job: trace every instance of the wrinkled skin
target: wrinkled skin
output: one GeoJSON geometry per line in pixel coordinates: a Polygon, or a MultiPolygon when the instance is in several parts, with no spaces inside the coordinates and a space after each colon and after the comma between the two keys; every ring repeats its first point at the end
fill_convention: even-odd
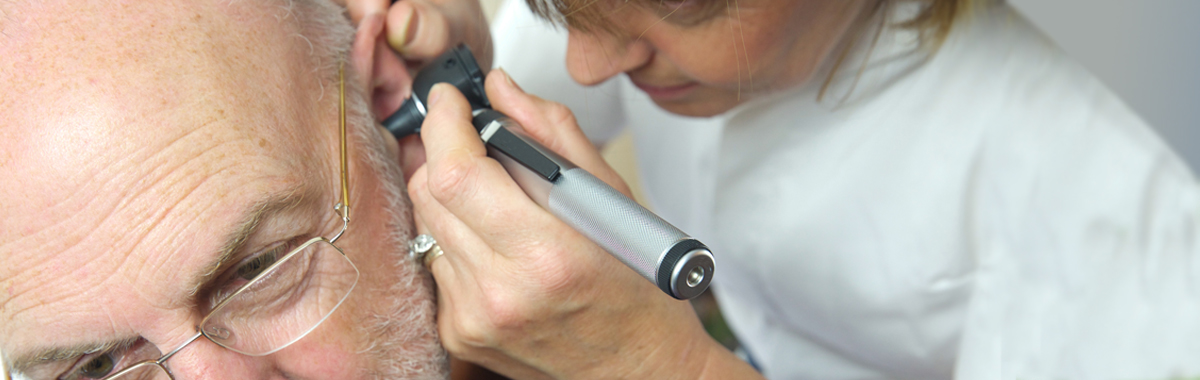
{"type": "MultiPolygon", "coordinates": [[[[193,335],[208,301],[189,284],[205,275],[228,237],[260,201],[273,196],[288,197],[289,206],[264,218],[236,253],[238,259],[290,239],[333,235],[342,227],[333,208],[339,196],[337,79],[315,76],[309,45],[288,20],[285,8],[265,2],[154,2],[50,1],[7,8],[0,50],[0,81],[7,88],[0,95],[0,175],[9,179],[0,183],[0,287],[0,343],[8,360],[22,358],[38,348],[91,344],[116,339],[132,339],[166,353],[193,335]]],[[[423,276],[388,236],[412,234],[403,199],[389,196],[366,155],[371,148],[395,158],[397,146],[368,147],[351,135],[350,162],[353,216],[347,235],[337,242],[362,273],[357,287],[343,306],[308,336],[281,351],[262,357],[243,356],[201,338],[167,362],[177,379],[347,379],[381,377],[387,347],[413,347],[406,355],[429,358],[429,376],[444,376],[432,324],[432,295],[423,276]],[[371,330],[380,316],[396,315],[396,300],[414,318],[386,331],[371,330]]],[[[46,373],[44,368],[17,368],[29,375],[46,373]]],[[[74,364],[70,360],[49,365],[57,369],[74,364]]],[[[353,129],[359,133],[379,133],[371,127],[353,129]]]]}

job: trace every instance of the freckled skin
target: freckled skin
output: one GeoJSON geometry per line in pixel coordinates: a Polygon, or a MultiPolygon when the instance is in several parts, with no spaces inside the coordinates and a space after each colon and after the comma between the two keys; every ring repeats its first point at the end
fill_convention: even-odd
{"type": "Polygon", "coordinates": [[[598,2],[593,6],[609,6],[600,13],[608,14],[616,33],[570,31],[567,61],[568,71],[577,82],[587,85],[600,83],[623,72],[634,81],[656,86],[669,86],[694,83],[700,86],[682,99],[655,100],[657,105],[673,113],[694,116],[710,116],[723,113],[755,97],[801,85],[813,80],[824,80],[818,74],[830,68],[821,66],[844,40],[869,2],[859,0],[738,0],[701,22],[676,23],[671,20],[687,19],[688,8],[683,8],[664,19],[665,13],[670,13],[671,5],[661,6],[668,11],[654,11],[655,4],[645,6],[624,6],[624,2],[598,2]]]}
{"type": "MultiPolygon", "coordinates": [[[[201,315],[184,301],[190,289],[183,283],[209,263],[242,214],[264,194],[296,186],[309,197],[297,208],[302,215],[277,224],[316,236],[332,237],[341,225],[332,209],[338,198],[337,102],[302,63],[311,62],[306,44],[278,17],[281,10],[255,2],[159,2],[47,1],[10,13],[11,21],[0,25],[7,38],[0,42],[0,131],[0,178],[0,186],[0,310],[0,349],[7,354],[35,345],[83,343],[78,337],[142,336],[165,353],[192,335],[201,315]]],[[[397,265],[380,253],[396,247],[381,246],[387,233],[378,179],[371,175],[352,176],[354,218],[348,233],[338,244],[362,272],[359,285],[347,303],[313,333],[287,349],[266,357],[246,357],[202,340],[188,347],[168,363],[181,378],[249,379],[253,378],[350,379],[362,376],[374,359],[360,353],[367,339],[362,327],[367,316],[379,312],[387,285],[395,281],[397,265]]],[[[351,173],[366,173],[360,156],[352,156],[351,173]]],[[[251,238],[250,245],[271,243],[260,236],[251,238]]],[[[351,144],[350,155],[363,153],[351,144]]]]}

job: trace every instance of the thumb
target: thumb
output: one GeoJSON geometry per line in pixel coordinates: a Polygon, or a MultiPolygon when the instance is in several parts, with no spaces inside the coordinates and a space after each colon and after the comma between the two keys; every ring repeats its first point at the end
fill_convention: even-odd
{"type": "Polygon", "coordinates": [[[395,3],[389,10],[387,16],[387,40],[389,45],[408,60],[413,61],[420,61],[434,58],[441,54],[457,39],[453,37],[449,22],[446,16],[439,7],[422,0],[406,0],[395,3]]]}

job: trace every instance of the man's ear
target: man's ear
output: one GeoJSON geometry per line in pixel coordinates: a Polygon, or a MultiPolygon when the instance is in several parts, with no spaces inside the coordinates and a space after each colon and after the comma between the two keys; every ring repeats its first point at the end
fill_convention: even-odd
{"type": "Polygon", "coordinates": [[[379,121],[397,110],[402,103],[410,95],[412,79],[403,60],[388,46],[384,32],[386,16],[380,12],[365,16],[359,24],[350,55],[351,64],[358,74],[359,86],[369,91],[372,110],[379,121]]]}

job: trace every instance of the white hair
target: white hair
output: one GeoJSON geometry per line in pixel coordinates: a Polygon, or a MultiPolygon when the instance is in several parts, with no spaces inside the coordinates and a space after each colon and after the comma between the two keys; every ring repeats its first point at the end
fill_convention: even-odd
{"type": "MultiPolygon", "coordinates": [[[[369,107],[368,92],[357,85],[356,74],[346,65],[346,106],[347,128],[365,166],[378,178],[385,196],[384,202],[388,215],[388,246],[396,247],[395,251],[384,253],[392,256],[396,280],[387,291],[390,304],[384,313],[370,316],[367,327],[371,341],[359,352],[375,354],[379,367],[371,374],[380,379],[400,378],[445,379],[448,372],[448,355],[437,340],[436,309],[432,301],[434,285],[431,275],[407,255],[404,247],[414,232],[411,216],[412,207],[404,188],[402,171],[394,156],[388,154],[385,143],[369,107]]],[[[326,0],[286,0],[286,9],[299,23],[299,36],[309,43],[315,72],[320,76],[322,84],[336,85],[339,67],[349,54],[356,33],[343,8],[326,0]]]]}

